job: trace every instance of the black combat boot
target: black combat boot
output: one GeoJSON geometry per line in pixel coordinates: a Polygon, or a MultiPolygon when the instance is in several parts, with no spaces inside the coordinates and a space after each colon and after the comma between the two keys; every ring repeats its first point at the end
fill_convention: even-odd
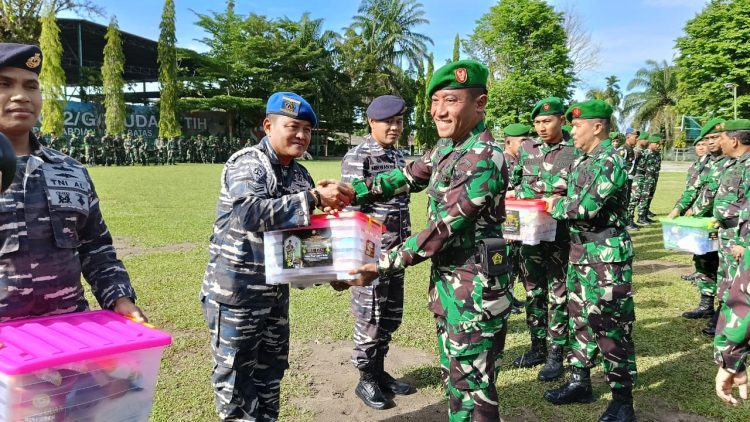
{"type": "Polygon", "coordinates": [[[710,318],[715,314],[713,305],[714,301],[714,297],[707,295],[701,295],[701,299],[697,308],[693,310],[685,312],[681,315],[685,318],[689,319],[710,318]]]}
{"type": "Polygon", "coordinates": [[[608,408],[606,410],[599,419],[599,422],[635,422],[636,418],[633,406],[632,388],[613,389],[613,400],[609,402],[608,408]]]}
{"type": "Polygon", "coordinates": [[[563,373],[563,346],[553,344],[549,349],[546,362],[544,366],[540,371],[537,378],[541,381],[552,381],[558,379],[563,373]]]}
{"type": "Polygon", "coordinates": [[[640,230],[640,227],[634,222],[632,222],[626,226],[626,230],[629,231],[636,231],[640,230]]]}
{"type": "Polygon", "coordinates": [[[637,224],[641,226],[646,226],[651,224],[652,223],[645,218],[647,217],[641,217],[637,220],[637,224]]]}
{"type": "Polygon", "coordinates": [[[516,359],[513,363],[514,366],[518,368],[530,368],[541,364],[545,362],[547,354],[546,351],[546,338],[539,338],[531,337],[531,349],[516,359]]]}
{"type": "Polygon", "coordinates": [[[366,368],[360,369],[360,380],[355,389],[355,394],[368,406],[377,410],[382,410],[390,407],[390,402],[383,394],[378,384],[374,369],[370,367],[371,368],[366,368]]]}
{"type": "Polygon", "coordinates": [[[397,380],[384,370],[384,362],[385,356],[380,355],[376,358],[377,368],[376,366],[378,384],[382,392],[389,392],[398,395],[407,395],[411,394],[415,391],[410,384],[403,382],[397,380]]]}
{"type": "Polygon", "coordinates": [[[709,321],[707,325],[702,331],[703,334],[709,337],[715,337],[716,328],[720,312],[721,306],[721,301],[719,304],[713,315],[709,321]]]}
{"type": "Polygon", "coordinates": [[[514,314],[520,314],[523,310],[525,305],[525,301],[520,301],[514,297],[512,299],[512,303],[511,312],[514,314]]]}
{"type": "Polygon", "coordinates": [[[571,376],[570,380],[557,389],[549,390],[544,393],[544,399],[553,404],[558,405],[577,403],[590,403],[596,400],[593,396],[590,375],[590,368],[585,368],[571,367],[571,376]]]}
{"type": "Polygon", "coordinates": [[[702,274],[696,271],[690,274],[681,276],[682,280],[689,281],[693,281],[702,274]]]}
{"type": "Polygon", "coordinates": [[[656,214],[649,210],[647,213],[647,217],[650,218],[655,218],[657,215],[656,214]]]}

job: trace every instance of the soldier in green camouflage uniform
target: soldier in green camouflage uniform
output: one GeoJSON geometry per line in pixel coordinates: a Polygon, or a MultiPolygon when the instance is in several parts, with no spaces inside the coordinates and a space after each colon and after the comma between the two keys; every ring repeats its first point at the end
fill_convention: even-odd
{"type": "Polygon", "coordinates": [[[632,174],[632,178],[630,198],[628,202],[628,213],[631,229],[639,227],[634,222],[634,215],[637,204],[639,203],[645,181],[646,161],[650,152],[648,148],[648,132],[644,131],[639,134],[637,141],[637,145],[634,149],[634,168],[632,174]]]}
{"type": "MultiPolygon", "coordinates": [[[[483,120],[487,99],[485,86],[489,71],[483,64],[469,60],[461,60],[447,64],[435,72],[426,91],[432,100],[431,113],[441,138],[433,148],[404,168],[353,183],[358,196],[354,203],[385,200],[404,192],[414,192],[427,189],[428,201],[428,227],[409,237],[397,247],[383,251],[378,263],[366,265],[357,271],[362,274],[359,283],[366,283],[381,275],[390,274],[432,258],[432,265],[428,307],[435,314],[443,379],[449,401],[449,421],[500,421],[496,386],[500,356],[504,348],[511,297],[507,272],[485,273],[477,259],[477,243],[502,238],[502,224],[505,218],[504,196],[507,182],[507,171],[502,152],[493,139],[483,120]]],[[[492,255],[498,263],[504,261],[503,257],[492,255]]]]}
{"type": "MultiPolygon", "coordinates": [[[[714,343],[714,357],[719,366],[716,378],[716,393],[726,403],[737,405],[737,400],[732,395],[733,384],[739,386],[741,399],[747,399],[747,383],[746,358],[750,350],[750,255],[746,250],[750,240],[750,202],[745,198],[739,210],[738,235],[734,238],[731,252],[732,258],[738,260],[733,278],[724,288],[721,298],[723,304],[720,308],[714,343]]],[[[728,146],[728,150],[735,150],[737,142],[743,146],[739,149],[746,151],[736,159],[736,165],[743,166],[750,152],[750,120],[727,121],[722,128],[722,146],[728,146]]],[[[750,173],[746,169],[740,183],[743,193],[750,184],[750,173]]],[[[717,195],[717,206],[723,204],[717,195]]],[[[733,156],[741,152],[728,152],[733,156]]]]}
{"type": "MultiPolygon", "coordinates": [[[[555,241],[543,241],[536,245],[520,244],[520,277],[526,291],[526,319],[531,338],[531,348],[512,363],[517,367],[527,368],[546,363],[537,376],[541,381],[551,381],[560,377],[563,371],[563,354],[568,342],[568,331],[567,290],[565,280],[565,272],[569,250],[569,240],[566,222],[558,222],[555,241]],[[549,352],[547,341],[549,337],[549,352]]],[[[569,135],[560,128],[565,121],[562,99],[552,96],[538,101],[531,113],[539,139],[524,141],[519,150],[519,156],[510,176],[516,199],[537,199],[553,195],[561,195],[566,192],[568,172],[576,156],[575,149],[569,139],[569,135]]]]}
{"type": "Polygon", "coordinates": [[[97,165],[97,155],[98,151],[95,134],[92,130],[87,130],[86,134],[83,139],[83,146],[84,146],[86,165],[97,165]]]}
{"type": "MultiPolygon", "coordinates": [[[[635,174],[637,162],[635,149],[639,132],[631,128],[627,128],[624,136],[624,140],[618,152],[623,159],[628,176],[627,190],[626,203],[630,204],[632,189],[632,185],[635,174]]],[[[627,229],[629,230],[638,230],[638,227],[633,224],[632,214],[627,215],[629,219],[627,229]]]]}
{"type": "MultiPolygon", "coordinates": [[[[713,178],[718,179],[720,166],[716,166],[717,162],[722,164],[724,157],[717,161],[718,157],[723,157],[720,145],[714,138],[719,136],[715,128],[724,121],[720,119],[712,119],[703,126],[699,135],[695,142],[698,158],[688,171],[688,176],[685,189],[682,195],[678,200],[668,218],[674,218],[678,216],[687,214],[701,216],[712,214],[713,200],[705,204],[705,196],[700,195],[707,187],[707,182],[713,178]],[[695,207],[696,201],[703,206],[703,209],[695,207]]],[[[714,316],[714,297],[716,293],[716,279],[719,262],[718,252],[714,251],[701,255],[693,255],[695,273],[682,278],[696,281],[701,298],[698,307],[693,310],[685,312],[681,315],[687,319],[710,318],[714,316]]]]}
{"type": "Polygon", "coordinates": [[[178,139],[174,137],[170,137],[167,142],[166,146],[167,154],[167,164],[176,165],[176,159],[179,155],[178,150],[178,139]]]}
{"type": "Polygon", "coordinates": [[[658,175],[661,166],[660,143],[662,139],[659,135],[650,135],[648,138],[648,153],[645,157],[644,169],[643,184],[639,186],[636,208],[637,224],[644,225],[648,225],[654,223],[649,214],[649,209],[658,175]]]}
{"type": "Polygon", "coordinates": [[[569,179],[567,195],[561,198],[546,198],[553,217],[570,223],[571,245],[567,277],[572,336],[570,362],[573,371],[570,380],[560,388],[547,391],[544,396],[546,400],[554,404],[586,403],[594,401],[589,371],[595,364],[595,358],[601,352],[605,377],[612,391],[613,399],[599,421],[635,421],[632,391],[636,376],[635,348],[631,335],[635,314],[632,293],[632,270],[633,246],[626,228],[628,220],[622,205],[626,198],[628,180],[622,159],[614,150],[608,137],[612,107],[600,100],[591,100],[570,106],[566,116],[572,121],[575,146],[584,153],[573,165],[569,179]]]}

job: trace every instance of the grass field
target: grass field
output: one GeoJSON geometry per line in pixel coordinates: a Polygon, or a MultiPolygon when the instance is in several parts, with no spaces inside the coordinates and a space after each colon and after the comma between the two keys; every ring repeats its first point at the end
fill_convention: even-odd
{"type": "MultiPolygon", "coordinates": [[[[207,421],[216,419],[209,380],[210,360],[207,331],[202,318],[198,294],[207,258],[207,248],[219,186],[220,165],[182,165],[170,167],[90,168],[101,201],[103,212],[113,235],[135,246],[124,260],[139,295],[139,303],[156,325],[172,333],[175,342],[165,351],[152,418],[157,421],[207,421]]],[[[713,394],[714,365],[711,343],[699,333],[706,320],[687,321],[679,315],[697,304],[698,294],[693,286],[679,279],[691,264],[690,255],[670,253],[662,250],[661,227],[652,226],[634,235],[636,248],[635,289],[636,310],[635,341],[637,349],[639,376],[635,397],[638,413],[654,420],[681,420],[678,415],[704,420],[697,415],[713,420],[750,421],[750,404],[733,408],[723,405],[713,394]]],[[[595,393],[601,397],[595,404],[560,407],[549,405],[540,397],[550,385],[536,381],[537,369],[520,370],[510,367],[510,361],[527,349],[529,340],[522,314],[511,316],[503,369],[499,382],[502,415],[509,416],[531,414],[541,420],[595,421],[606,406],[609,393],[602,380],[600,367],[594,373],[595,393]]],[[[293,341],[330,340],[350,340],[352,324],[348,309],[349,295],[325,287],[292,292],[290,318],[293,341]]],[[[429,264],[425,263],[407,270],[404,322],[394,339],[397,344],[433,352],[435,348],[433,320],[425,307],[429,264]]],[[[295,407],[295,398],[306,394],[305,376],[290,370],[283,386],[283,420],[313,420],[314,416],[295,407]]],[[[670,173],[661,175],[652,209],[659,214],[667,214],[682,188],[685,175],[670,173]]],[[[339,162],[305,162],[315,179],[339,177],[339,162]]],[[[415,368],[413,375],[419,375],[421,388],[439,392],[438,370],[434,367],[415,368]]],[[[425,195],[417,193],[412,200],[412,220],[415,231],[425,226],[425,195]]],[[[516,286],[517,297],[521,295],[522,287],[516,286]]]]}

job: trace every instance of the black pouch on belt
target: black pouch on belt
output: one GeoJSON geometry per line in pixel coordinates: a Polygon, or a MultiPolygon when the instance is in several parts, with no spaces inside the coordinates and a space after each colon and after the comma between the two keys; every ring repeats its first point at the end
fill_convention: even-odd
{"type": "Polygon", "coordinates": [[[478,241],[477,263],[481,266],[482,272],[488,277],[493,277],[508,273],[510,270],[510,263],[508,262],[506,240],[502,238],[489,238],[478,241]]]}

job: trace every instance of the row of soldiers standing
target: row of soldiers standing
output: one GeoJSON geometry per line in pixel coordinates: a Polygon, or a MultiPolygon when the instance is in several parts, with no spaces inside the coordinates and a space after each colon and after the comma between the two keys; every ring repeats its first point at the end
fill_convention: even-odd
{"type": "Polygon", "coordinates": [[[639,230],[639,225],[648,225],[654,223],[655,214],[650,211],[650,207],[656,188],[661,167],[662,158],[661,153],[662,137],[658,135],[650,135],[645,131],[641,132],[628,127],[625,134],[614,132],[609,135],[613,140],[613,144],[624,161],[630,182],[628,186],[628,230],[639,230]]]}
{"type": "Polygon", "coordinates": [[[54,133],[45,138],[46,145],[70,156],[80,162],[90,165],[133,165],[138,164],[145,165],[154,164],[199,163],[220,163],[226,161],[230,155],[250,144],[252,141],[243,141],[236,137],[230,140],[226,137],[219,138],[213,135],[207,136],[198,135],[185,138],[181,137],[157,138],[153,141],[148,140],[141,136],[127,134],[115,136],[107,135],[98,138],[92,130],[88,130],[84,136],[80,137],[76,135],[58,137],[54,133]]]}

